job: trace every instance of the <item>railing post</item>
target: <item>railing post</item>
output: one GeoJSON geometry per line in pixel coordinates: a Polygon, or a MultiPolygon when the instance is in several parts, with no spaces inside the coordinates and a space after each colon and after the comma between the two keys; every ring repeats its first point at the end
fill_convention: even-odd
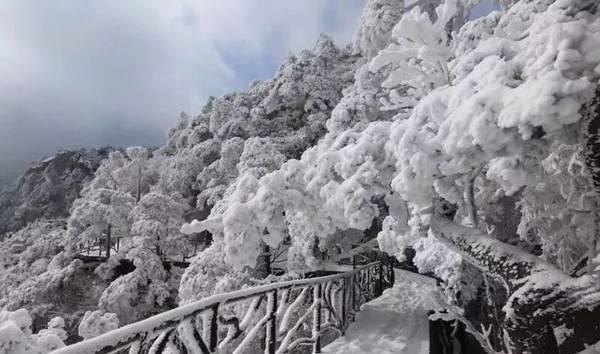
{"type": "Polygon", "coordinates": [[[275,288],[271,294],[267,304],[267,310],[270,317],[267,323],[266,334],[266,347],[265,354],[275,354],[277,342],[277,299],[278,293],[275,288]]]}
{"type": "Polygon", "coordinates": [[[319,283],[314,286],[314,299],[315,307],[313,311],[313,330],[312,336],[314,341],[313,346],[313,354],[321,353],[321,318],[321,309],[322,289],[322,285],[319,283]]]}
{"type": "Polygon", "coordinates": [[[383,293],[384,289],[384,280],[383,269],[384,265],[382,261],[379,265],[378,270],[379,268],[378,285],[378,292],[377,296],[379,296],[383,293]]]}
{"type": "Polygon", "coordinates": [[[395,284],[395,278],[394,263],[394,258],[391,258],[391,256],[387,265],[388,273],[389,273],[388,280],[392,286],[395,284]]]}
{"type": "Polygon", "coordinates": [[[348,278],[343,278],[342,296],[341,313],[341,319],[342,335],[345,335],[345,333],[347,326],[347,310],[346,306],[347,298],[347,290],[350,279],[348,278]]]}
{"type": "MultiPolygon", "coordinates": [[[[356,273],[352,275],[351,290],[351,307],[353,312],[355,311],[356,307],[356,296],[355,298],[356,293],[356,289],[357,273],[356,273]]],[[[353,322],[354,320],[354,315],[352,320],[353,322]]]]}
{"type": "MultiPolygon", "coordinates": [[[[219,326],[217,322],[217,318],[219,317],[219,304],[215,304],[212,308],[212,313],[210,318],[209,331],[209,337],[208,345],[211,352],[215,351],[217,348],[217,344],[219,340],[219,326]]],[[[206,326],[206,324],[203,325],[206,326]]]]}
{"type": "Polygon", "coordinates": [[[371,266],[370,265],[367,269],[367,278],[366,282],[367,296],[368,299],[365,301],[369,301],[371,298],[372,293],[371,290],[371,274],[373,267],[371,266]]]}

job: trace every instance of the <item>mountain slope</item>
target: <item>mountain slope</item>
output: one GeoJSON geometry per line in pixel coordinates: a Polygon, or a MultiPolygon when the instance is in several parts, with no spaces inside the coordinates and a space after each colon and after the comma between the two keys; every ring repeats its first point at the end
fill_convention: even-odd
{"type": "Polygon", "coordinates": [[[35,163],[21,176],[15,185],[0,192],[0,240],[7,233],[16,231],[28,224],[39,219],[45,219],[66,218],[69,214],[69,209],[73,201],[77,198],[84,184],[91,180],[102,159],[106,158],[110,148],[84,150],[62,151],[51,157],[35,163]]]}

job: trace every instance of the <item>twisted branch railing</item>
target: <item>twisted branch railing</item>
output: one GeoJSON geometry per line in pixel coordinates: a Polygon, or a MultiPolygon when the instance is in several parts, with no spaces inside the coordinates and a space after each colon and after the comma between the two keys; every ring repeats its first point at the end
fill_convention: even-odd
{"type": "Polygon", "coordinates": [[[382,261],[375,262],[350,272],[316,278],[283,282],[217,295],[171,310],[79,343],[54,351],[50,354],[97,354],[120,353],[184,354],[233,353],[301,353],[305,352],[320,353],[323,342],[344,334],[362,304],[382,294],[383,290],[393,285],[394,275],[391,263],[386,258],[382,261]]]}

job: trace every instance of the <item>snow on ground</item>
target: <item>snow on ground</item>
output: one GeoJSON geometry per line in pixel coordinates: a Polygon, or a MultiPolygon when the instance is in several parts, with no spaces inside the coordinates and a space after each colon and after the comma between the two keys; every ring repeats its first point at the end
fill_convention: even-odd
{"type": "Polygon", "coordinates": [[[405,271],[396,270],[395,286],[385,291],[382,296],[364,305],[357,315],[355,322],[351,324],[345,336],[339,338],[324,348],[322,353],[333,354],[343,354],[364,353],[383,354],[387,353],[429,354],[429,333],[428,314],[429,310],[435,308],[441,295],[433,279],[405,271]]]}

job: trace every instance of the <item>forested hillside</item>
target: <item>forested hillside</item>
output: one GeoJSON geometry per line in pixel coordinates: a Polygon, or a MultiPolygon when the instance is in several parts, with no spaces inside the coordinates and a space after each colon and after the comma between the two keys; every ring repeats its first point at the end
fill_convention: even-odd
{"type": "MultiPolygon", "coordinates": [[[[85,184],[74,202],[64,225],[31,217],[8,223],[0,212],[0,230],[14,231],[0,244],[0,307],[0,354],[5,333],[21,333],[21,344],[42,352],[67,342],[88,338],[170,308],[220,292],[298,276],[304,272],[322,268],[363,242],[404,261],[407,247],[416,251],[412,260],[420,272],[436,276],[447,297],[448,311],[436,317],[462,321],[488,353],[525,353],[532,340],[528,329],[535,328],[542,336],[554,336],[563,353],[575,353],[600,339],[572,320],[581,317],[592,327],[600,305],[600,287],[596,282],[599,258],[598,153],[600,53],[600,14],[596,0],[503,0],[500,10],[475,19],[471,12],[478,0],[368,0],[352,43],[342,47],[323,34],[314,47],[289,57],[270,80],[255,82],[245,91],[210,99],[197,115],[182,113],[178,124],[169,131],[165,145],[153,151],[139,146],[110,152],[89,182],[69,171],[56,173],[85,184]],[[105,262],[94,269],[72,257],[99,239],[101,248],[120,242],[105,262]],[[172,266],[173,261],[190,262],[186,268],[172,266]],[[33,335],[49,322],[49,330],[33,335]],[[17,226],[34,221],[16,232],[17,226]]],[[[58,208],[46,202],[54,197],[31,197],[42,182],[34,183],[17,198],[35,198],[35,203],[60,212],[70,196],[58,208]]]]}
{"type": "Polygon", "coordinates": [[[83,185],[89,182],[103,159],[107,157],[111,148],[75,151],[62,151],[41,161],[32,164],[15,185],[7,185],[4,189],[0,188],[0,240],[8,232],[13,232],[38,219],[65,219],[69,214],[69,209],[73,201],[78,198],[83,185]]]}

